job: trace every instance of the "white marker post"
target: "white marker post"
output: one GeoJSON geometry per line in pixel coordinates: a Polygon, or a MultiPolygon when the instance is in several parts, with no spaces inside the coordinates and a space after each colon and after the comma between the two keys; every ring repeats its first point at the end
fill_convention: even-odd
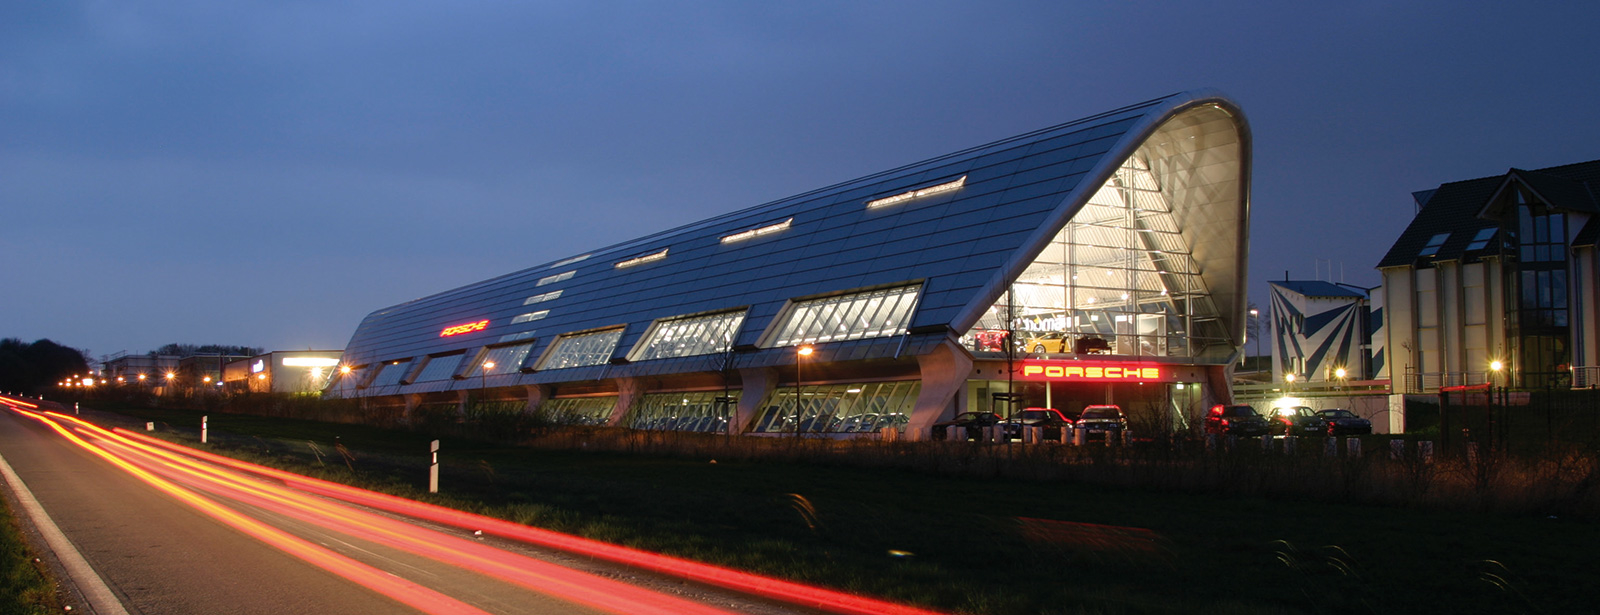
{"type": "Polygon", "coordinates": [[[201,424],[200,441],[203,444],[208,442],[208,416],[202,416],[201,424]]]}
{"type": "Polygon", "coordinates": [[[429,470],[429,493],[438,493],[439,471],[439,466],[438,453],[440,446],[440,440],[432,440],[430,448],[431,458],[429,470]]]}
{"type": "Polygon", "coordinates": [[[79,402],[75,402],[74,405],[74,411],[75,415],[81,414],[80,413],[79,402]]]}

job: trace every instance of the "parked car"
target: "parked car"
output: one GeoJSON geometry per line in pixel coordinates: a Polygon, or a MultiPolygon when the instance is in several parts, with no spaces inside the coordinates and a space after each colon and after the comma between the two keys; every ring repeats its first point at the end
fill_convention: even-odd
{"type": "Polygon", "coordinates": [[[1078,339],[1074,344],[1073,352],[1077,354],[1111,354],[1112,350],[1110,343],[1103,338],[1096,336],[1086,336],[1078,339]]]}
{"type": "Polygon", "coordinates": [[[1219,405],[1212,406],[1205,420],[1204,429],[1206,434],[1231,435],[1248,437],[1265,435],[1269,432],[1267,420],[1256,412],[1254,408],[1248,405],[1219,405]]]}
{"type": "Polygon", "coordinates": [[[1024,428],[1029,427],[1040,427],[1044,430],[1042,437],[1048,440],[1060,440],[1063,428],[1071,429],[1074,421],[1057,409],[1032,407],[1024,409],[1014,417],[1005,421],[1007,438],[1021,439],[1024,428]]]}
{"type": "Polygon", "coordinates": [[[981,434],[981,428],[999,424],[1002,418],[991,412],[964,412],[947,421],[936,423],[932,426],[932,438],[937,440],[950,439],[970,440],[978,438],[981,434]]]}
{"type": "Polygon", "coordinates": [[[1058,353],[1067,352],[1069,347],[1066,332],[1045,332],[1025,340],[1023,347],[1024,351],[1038,354],[1047,353],[1058,353]]]}
{"type": "Polygon", "coordinates": [[[1120,438],[1127,425],[1126,416],[1118,405],[1091,405],[1084,408],[1075,422],[1075,427],[1086,432],[1086,437],[1120,438]]]}
{"type": "Polygon", "coordinates": [[[1318,419],[1313,409],[1305,406],[1295,406],[1293,407],[1279,407],[1274,409],[1268,417],[1268,432],[1272,435],[1285,435],[1298,436],[1313,435],[1320,432],[1324,424],[1318,419]]]}
{"type": "Polygon", "coordinates": [[[1372,424],[1368,419],[1360,418],[1348,410],[1340,409],[1329,409],[1316,412],[1317,420],[1323,425],[1323,432],[1330,436],[1362,434],[1372,434],[1372,424]]]}

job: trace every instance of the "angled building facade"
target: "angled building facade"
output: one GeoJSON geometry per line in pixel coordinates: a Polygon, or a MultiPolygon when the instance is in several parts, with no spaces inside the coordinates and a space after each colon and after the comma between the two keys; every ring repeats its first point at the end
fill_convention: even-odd
{"type": "Polygon", "coordinates": [[[1390,373],[1398,392],[1429,392],[1447,386],[1493,383],[1526,388],[1593,386],[1600,359],[1595,306],[1600,297],[1595,246],[1600,227],[1595,215],[1600,212],[1600,160],[1534,170],[1511,169],[1503,175],[1449,183],[1413,195],[1421,209],[1377,267],[1382,272],[1390,373]]]}
{"type": "Polygon", "coordinates": [[[1372,347],[1374,311],[1381,320],[1381,309],[1376,311],[1366,289],[1324,281],[1286,281],[1269,282],[1272,328],[1272,373],[1275,382],[1284,382],[1289,375],[1306,382],[1368,380],[1381,379],[1382,351],[1372,347]]]}
{"type": "Polygon", "coordinates": [[[1181,429],[1204,405],[1229,398],[1229,368],[1238,358],[1244,334],[1251,138],[1238,106],[1217,92],[1199,91],[1165,97],[783,199],[376,311],[363,320],[343,353],[341,372],[328,390],[330,396],[362,397],[404,413],[481,402],[542,411],[571,421],[643,428],[746,433],[876,434],[889,427],[914,436],[957,411],[1049,406],[1075,411],[1088,403],[1122,403],[1137,429],[1181,429]]]}

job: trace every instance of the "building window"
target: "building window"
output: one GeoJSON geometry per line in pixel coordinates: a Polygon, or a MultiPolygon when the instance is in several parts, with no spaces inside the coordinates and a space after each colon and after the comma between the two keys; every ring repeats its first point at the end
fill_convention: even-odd
{"type": "Polygon", "coordinates": [[[611,329],[589,333],[563,335],[556,340],[553,347],[539,369],[546,370],[604,364],[609,361],[623,332],[623,328],[617,327],[611,329]]]}
{"type": "Polygon", "coordinates": [[[553,291],[528,297],[524,302],[524,305],[528,305],[556,299],[562,295],[563,291],[561,290],[553,291]]]}
{"type": "Polygon", "coordinates": [[[537,410],[540,415],[553,423],[560,425],[602,425],[608,422],[610,416],[615,408],[617,397],[613,396],[603,397],[562,398],[545,401],[537,410]]]}
{"type": "Polygon", "coordinates": [[[1449,237],[1451,233],[1440,233],[1431,237],[1429,241],[1419,253],[1419,256],[1432,256],[1437,254],[1449,237]]]}
{"type": "Polygon", "coordinates": [[[533,341],[519,344],[492,347],[485,349],[465,374],[466,378],[497,374],[514,373],[519,371],[533,345],[533,341]],[[494,364],[485,374],[484,365],[489,363],[494,364]]]}
{"type": "Polygon", "coordinates": [[[904,429],[921,388],[919,381],[888,382],[807,386],[799,387],[777,387],[761,404],[762,410],[752,429],[752,433],[875,433],[887,428],[904,429]]]}
{"type": "Polygon", "coordinates": [[[642,396],[630,412],[628,426],[635,429],[724,433],[730,416],[734,416],[740,391],[734,390],[725,395],[723,391],[706,392],[651,394],[642,396]]]}
{"type": "Polygon", "coordinates": [[[795,302],[788,311],[771,345],[777,347],[823,342],[850,340],[898,335],[904,333],[913,313],[921,285],[863,292],[812,300],[795,302]]]}
{"type": "Polygon", "coordinates": [[[385,362],[371,384],[371,386],[386,386],[398,384],[412,366],[410,359],[385,362]]]}
{"type": "Polygon", "coordinates": [[[746,313],[742,310],[701,316],[677,318],[657,321],[630,359],[636,361],[701,355],[725,352],[730,349],[744,319],[746,313]]]}
{"type": "Polygon", "coordinates": [[[430,357],[413,382],[426,382],[450,379],[454,375],[464,356],[463,352],[449,355],[430,357]]]}
{"type": "Polygon", "coordinates": [[[549,314],[549,310],[541,310],[535,312],[527,313],[519,315],[513,318],[510,324],[518,324],[545,318],[549,314]]]}
{"type": "Polygon", "coordinates": [[[1491,240],[1498,231],[1497,227],[1478,230],[1471,243],[1467,246],[1466,250],[1471,251],[1480,250],[1486,248],[1491,240]]]}
{"type": "Polygon", "coordinates": [[[576,271],[574,270],[541,278],[536,284],[537,287],[560,282],[570,279],[575,275],[576,271]]]}

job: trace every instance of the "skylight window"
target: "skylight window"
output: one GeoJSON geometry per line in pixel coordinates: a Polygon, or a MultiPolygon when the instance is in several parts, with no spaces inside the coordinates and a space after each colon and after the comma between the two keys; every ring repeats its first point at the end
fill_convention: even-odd
{"type": "Polygon", "coordinates": [[[1419,252],[1419,256],[1432,256],[1437,254],[1444,243],[1448,240],[1450,233],[1441,233],[1433,236],[1424,248],[1419,252]]]}
{"type": "Polygon", "coordinates": [[[781,222],[728,235],[721,238],[721,243],[727,244],[755,238],[788,229],[791,225],[793,218],[790,218],[781,222]]]}
{"type": "Polygon", "coordinates": [[[556,299],[560,297],[563,291],[559,290],[528,297],[523,304],[528,305],[532,304],[556,299]]]}
{"type": "Polygon", "coordinates": [[[548,268],[552,269],[557,268],[586,260],[592,256],[592,253],[566,259],[553,264],[548,268]]]}
{"type": "Polygon", "coordinates": [[[658,252],[637,257],[618,262],[614,264],[614,268],[620,269],[657,261],[665,259],[670,248],[665,248],[658,252]]]}
{"type": "Polygon", "coordinates": [[[575,275],[576,271],[574,270],[541,278],[536,284],[536,286],[542,286],[563,281],[570,279],[575,275]]]}
{"type": "Polygon", "coordinates": [[[1472,242],[1467,246],[1466,250],[1470,251],[1483,249],[1487,247],[1490,241],[1499,230],[1495,228],[1480,229],[1474,237],[1472,242]]]}
{"type": "Polygon", "coordinates": [[[871,209],[893,205],[907,201],[963,188],[967,176],[963,176],[955,181],[909,191],[891,196],[866,202],[867,209],[871,209]]]}
{"type": "Polygon", "coordinates": [[[545,318],[548,314],[550,310],[541,310],[539,311],[522,314],[517,316],[512,319],[511,324],[517,324],[545,318]]]}

